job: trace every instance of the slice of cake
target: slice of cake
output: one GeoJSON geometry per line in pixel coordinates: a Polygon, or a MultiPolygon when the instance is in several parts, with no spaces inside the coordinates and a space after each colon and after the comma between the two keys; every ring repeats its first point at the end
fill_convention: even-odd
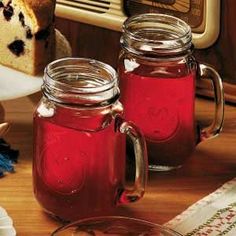
{"type": "Polygon", "coordinates": [[[19,70],[28,74],[35,75],[41,73],[46,65],[55,58],[55,37],[54,20],[55,0],[0,0],[0,64],[19,70]]]}

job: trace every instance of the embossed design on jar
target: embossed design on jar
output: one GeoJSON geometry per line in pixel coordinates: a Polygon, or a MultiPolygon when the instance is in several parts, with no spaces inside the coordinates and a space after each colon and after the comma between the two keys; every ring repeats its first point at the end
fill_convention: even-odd
{"type": "Polygon", "coordinates": [[[147,126],[146,133],[146,138],[150,140],[161,141],[163,141],[169,139],[174,136],[179,126],[179,116],[177,108],[173,107],[164,106],[159,108],[155,107],[149,107],[147,110],[147,119],[154,125],[150,126],[147,126]]]}
{"type": "Polygon", "coordinates": [[[52,190],[61,194],[69,195],[78,193],[84,184],[86,175],[85,172],[85,162],[87,158],[87,153],[80,148],[80,152],[75,152],[73,143],[76,144],[76,140],[65,140],[66,143],[71,143],[66,148],[61,143],[64,136],[63,132],[58,132],[51,135],[48,138],[47,144],[41,154],[41,166],[37,169],[42,177],[42,179],[48,187],[52,190]]]}

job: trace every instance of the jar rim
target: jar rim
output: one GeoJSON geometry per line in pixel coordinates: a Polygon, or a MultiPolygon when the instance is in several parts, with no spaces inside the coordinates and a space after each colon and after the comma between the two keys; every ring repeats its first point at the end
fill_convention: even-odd
{"type": "Polygon", "coordinates": [[[171,15],[156,13],[145,13],[141,14],[134,15],[126,19],[124,23],[122,28],[123,34],[121,38],[121,44],[128,50],[135,53],[149,52],[151,51],[165,54],[170,52],[177,53],[184,51],[192,47],[192,40],[191,27],[183,20],[171,15]],[[150,30],[151,34],[148,34],[148,30],[150,30]],[[141,41],[144,45],[140,45],[141,41]],[[149,36],[152,35],[152,37],[149,36]]]}
{"type": "MultiPolygon", "coordinates": [[[[44,75],[43,79],[44,83],[48,84],[54,87],[57,86],[67,90],[68,88],[72,92],[85,93],[89,93],[94,92],[94,93],[106,90],[111,86],[112,86],[117,82],[118,78],[117,74],[114,68],[107,64],[97,60],[89,58],[65,57],[66,58],[61,58],[53,61],[48,64],[45,68],[44,71],[44,75]],[[96,68],[104,71],[109,78],[109,79],[102,81],[106,83],[104,83],[98,84],[97,82],[96,87],[95,87],[91,85],[91,86],[86,85],[86,87],[81,87],[81,83],[79,88],[78,86],[72,84],[68,84],[69,81],[65,80],[61,81],[62,80],[57,79],[58,74],[53,74],[54,71],[60,67],[61,70],[62,68],[61,62],[62,63],[69,63],[65,65],[63,65],[63,67],[73,66],[74,67],[70,69],[82,68],[88,65],[94,68],[95,69],[96,68]],[[84,63],[84,66],[82,65],[77,64],[80,63],[84,63]]],[[[90,77],[92,74],[96,77],[93,78],[98,78],[99,76],[94,73],[95,71],[91,71],[90,77]]],[[[82,73],[78,71],[77,73],[82,73]]]]}
{"type": "Polygon", "coordinates": [[[43,81],[42,90],[45,96],[56,102],[66,104],[76,104],[92,106],[93,105],[102,103],[107,104],[111,102],[115,97],[119,96],[118,81],[118,76],[114,68],[107,64],[97,60],[89,58],[70,57],[66,57],[51,62],[45,67],[43,81]]]}

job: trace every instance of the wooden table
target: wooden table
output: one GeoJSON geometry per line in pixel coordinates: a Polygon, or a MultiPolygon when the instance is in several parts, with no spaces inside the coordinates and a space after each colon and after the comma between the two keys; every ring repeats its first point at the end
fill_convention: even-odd
{"type": "MultiPolygon", "coordinates": [[[[137,202],[129,205],[118,208],[116,214],[141,218],[161,224],[166,222],[183,211],[188,207],[197,201],[215,190],[227,181],[231,180],[236,174],[236,107],[227,105],[225,109],[225,119],[224,128],[221,134],[216,138],[202,143],[197,146],[195,151],[189,160],[181,169],[166,173],[150,173],[148,184],[144,198],[137,202]]],[[[11,144],[12,148],[20,150],[19,162],[15,167],[15,173],[7,175],[0,179],[0,206],[4,207],[12,218],[16,229],[19,236],[46,236],[61,224],[45,215],[33,196],[31,168],[32,160],[32,114],[37,100],[39,96],[37,94],[30,98],[28,97],[2,102],[6,113],[6,120],[11,122],[12,126],[9,132],[4,139],[11,144]]],[[[214,108],[213,102],[197,98],[197,118],[207,125],[211,120],[214,108]]]]}

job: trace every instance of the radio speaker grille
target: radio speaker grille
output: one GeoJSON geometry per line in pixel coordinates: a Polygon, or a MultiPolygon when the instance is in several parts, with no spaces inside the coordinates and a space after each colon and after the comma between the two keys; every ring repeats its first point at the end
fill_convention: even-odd
{"type": "Polygon", "coordinates": [[[56,9],[56,14],[57,16],[77,21],[84,23],[95,25],[100,27],[104,27],[110,29],[120,31],[122,24],[126,17],[123,11],[122,0],[57,0],[56,9]]]}

